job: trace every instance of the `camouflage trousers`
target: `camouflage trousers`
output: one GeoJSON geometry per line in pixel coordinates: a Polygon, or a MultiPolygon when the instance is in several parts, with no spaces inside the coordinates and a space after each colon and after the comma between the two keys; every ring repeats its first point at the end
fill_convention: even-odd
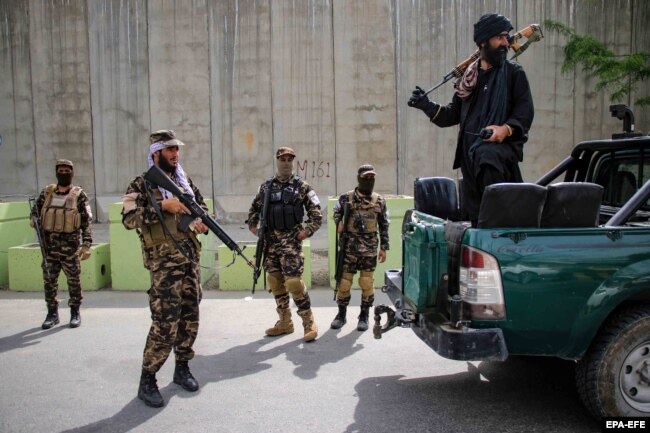
{"type": "Polygon", "coordinates": [[[48,308],[54,308],[58,307],[59,302],[57,297],[58,293],[58,279],[62,269],[66,276],[69,294],[68,305],[69,307],[81,305],[83,299],[80,279],[81,268],[80,261],[76,254],[79,244],[78,238],[71,238],[71,239],[55,241],[50,239],[47,245],[45,261],[42,266],[43,272],[45,299],[48,308]]]}
{"type": "Polygon", "coordinates": [[[293,231],[280,234],[279,236],[271,236],[269,240],[264,263],[265,271],[269,274],[280,272],[287,277],[300,277],[304,270],[304,257],[302,251],[302,242],[295,237],[296,233],[293,231]]]}
{"type": "Polygon", "coordinates": [[[343,306],[348,306],[351,299],[351,293],[352,279],[358,270],[361,274],[358,281],[361,288],[361,308],[368,308],[372,306],[374,302],[374,280],[371,274],[375,271],[377,264],[377,252],[378,244],[376,235],[352,235],[349,239],[345,250],[345,254],[343,262],[343,275],[336,294],[336,300],[338,305],[343,306]]]}
{"type": "Polygon", "coordinates": [[[200,283],[200,266],[196,263],[189,263],[167,267],[161,266],[150,271],[152,285],[148,292],[152,323],[146,342],[143,357],[143,370],[155,374],[163,365],[173,349],[177,362],[188,361],[194,357],[193,345],[197,337],[199,325],[199,304],[202,298],[202,291],[200,283]]]}

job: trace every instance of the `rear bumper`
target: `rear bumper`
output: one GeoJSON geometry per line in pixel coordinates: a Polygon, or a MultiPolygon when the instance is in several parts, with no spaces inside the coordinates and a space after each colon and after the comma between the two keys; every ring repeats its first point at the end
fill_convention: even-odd
{"type": "Polygon", "coordinates": [[[508,352],[502,330],[498,328],[489,328],[485,329],[471,328],[465,326],[455,327],[449,322],[448,318],[439,313],[405,314],[404,310],[408,310],[408,304],[402,296],[401,281],[401,272],[396,270],[390,270],[385,272],[385,284],[383,291],[387,293],[397,310],[395,316],[397,320],[397,325],[410,326],[418,337],[441,356],[450,359],[467,361],[494,360],[502,361],[508,358],[508,352]],[[402,322],[404,317],[412,317],[409,323],[402,322]]]}

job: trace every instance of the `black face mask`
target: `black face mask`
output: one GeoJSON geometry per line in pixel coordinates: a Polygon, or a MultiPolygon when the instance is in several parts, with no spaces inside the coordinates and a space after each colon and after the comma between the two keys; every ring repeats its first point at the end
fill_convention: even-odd
{"type": "Polygon", "coordinates": [[[489,64],[495,68],[499,67],[505,62],[507,55],[508,47],[500,46],[496,48],[492,48],[486,43],[483,49],[483,54],[485,59],[489,64]]]}
{"type": "Polygon", "coordinates": [[[176,167],[172,164],[160,153],[158,159],[158,166],[166,173],[174,173],[176,167]]]}
{"type": "Polygon", "coordinates": [[[57,171],[56,176],[58,185],[65,187],[70,185],[72,180],[73,174],[74,173],[58,173],[57,171]]]}
{"type": "Polygon", "coordinates": [[[367,195],[372,194],[374,187],[375,182],[375,178],[362,178],[358,177],[358,190],[363,194],[367,195]]]}

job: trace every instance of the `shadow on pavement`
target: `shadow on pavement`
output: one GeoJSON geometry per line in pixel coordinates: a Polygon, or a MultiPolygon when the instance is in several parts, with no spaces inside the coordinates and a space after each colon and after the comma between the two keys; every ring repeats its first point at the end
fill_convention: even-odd
{"type": "Polygon", "coordinates": [[[505,362],[495,362],[467,363],[467,371],[451,375],[412,379],[405,379],[401,376],[376,377],[363,379],[355,387],[359,400],[355,413],[355,422],[347,427],[344,433],[391,431],[445,432],[518,432],[531,431],[534,425],[545,424],[549,428],[545,431],[570,432],[600,432],[600,424],[591,417],[581,403],[575,391],[572,362],[549,358],[512,357],[505,362]]]}
{"type": "MultiPolygon", "coordinates": [[[[288,360],[296,366],[294,373],[297,377],[307,380],[315,378],[321,366],[330,363],[334,363],[362,349],[363,345],[356,344],[356,340],[363,334],[356,331],[337,339],[338,332],[329,330],[313,343],[305,343],[299,338],[293,338],[301,331],[297,329],[296,334],[292,334],[291,340],[267,350],[263,350],[267,344],[278,341],[274,338],[266,337],[250,343],[233,347],[223,352],[212,355],[196,355],[191,362],[192,371],[202,387],[215,383],[258,373],[272,367],[267,361],[284,354],[288,360]]],[[[147,407],[135,396],[129,403],[113,416],[87,425],[67,430],[61,433],[120,432],[128,432],[164,411],[165,407],[157,409],[147,407]]],[[[176,385],[172,383],[159,389],[168,406],[169,401],[177,396],[190,398],[194,395],[186,392],[176,385]]],[[[135,378],[133,392],[137,392],[137,378],[135,378]]],[[[173,353],[167,362],[173,362],[173,353]]]]}
{"type": "Polygon", "coordinates": [[[40,326],[26,330],[10,336],[0,338],[0,353],[7,352],[11,350],[23,348],[40,343],[41,339],[59,332],[68,328],[67,324],[60,324],[48,330],[43,330],[40,326]]]}

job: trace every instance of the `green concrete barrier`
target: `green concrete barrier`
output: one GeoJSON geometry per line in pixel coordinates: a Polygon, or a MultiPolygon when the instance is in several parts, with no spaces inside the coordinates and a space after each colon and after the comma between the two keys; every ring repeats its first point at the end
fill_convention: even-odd
{"type": "Polygon", "coordinates": [[[26,199],[22,202],[18,202],[0,203],[0,286],[9,283],[9,273],[8,252],[10,248],[28,243],[36,242],[36,235],[34,230],[29,224],[29,215],[30,211],[28,203],[26,199]]]}
{"type": "MultiPolygon", "coordinates": [[[[239,255],[231,266],[233,254],[225,245],[218,246],[219,280],[219,289],[227,291],[244,290],[252,290],[253,280],[252,281],[253,271],[239,255]]],[[[311,288],[311,248],[309,239],[302,242],[302,251],[304,258],[304,263],[303,280],[307,288],[311,288]]],[[[256,250],[256,242],[241,242],[237,244],[243,249],[243,254],[254,263],[256,250]]],[[[257,283],[256,290],[264,290],[264,273],[261,273],[257,283]]]]}
{"type": "MultiPolygon", "coordinates": [[[[135,230],[126,230],[122,223],[122,203],[114,203],[109,206],[109,227],[111,272],[112,286],[113,290],[140,290],[145,291],[149,289],[151,285],[149,271],[144,268],[142,252],[140,241],[135,230]]],[[[216,236],[210,232],[208,235],[199,235],[199,239],[202,245],[200,264],[204,267],[201,270],[201,283],[205,284],[215,273],[215,247],[216,236]]],[[[206,203],[211,213],[213,208],[212,199],[205,199],[206,203]]]]}
{"type": "MultiPolygon", "coordinates": [[[[42,261],[42,256],[39,243],[32,243],[9,248],[9,289],[13,291],[43,291],[43,278],[41,265],[42,261]]],[[[83,291],[97,290],[110,285],[111,280],[110,261],[110,247],[108,243],[91,244],[91,256],[86,260],[81,262],[81,286],[83,291]]],[[[68,290],[67,280],[62,270],[58,280],[60,290],[68,290]]]]}
{"type": "MultiPolygon", "coordinates": [[[[384,280],[384,272],[389,269],[400,269],[402,266],[402,253],[401,230],[403,218],[407,210],[414,207],[414,202],[413,197],[407,196],[383,196],[386,200],[390,218],[389,235],[390,250],[387,253],[387,260],[383,263],[378,263],[377,267],[374,273],[375,287],[382,287],[384,280]]],[[[330,287],[335,288],[335,282],[334,277],[335,273],[336,240],[335,235],[336,228],[333,219],[333,209],[339,197],[330,197],[328,200],[327,212],[328,242],[328,259],[329,267],[330,287]]],[[[356,272],[352,288],[359,288],[358,283],[359,272],[356,272]]]]}

